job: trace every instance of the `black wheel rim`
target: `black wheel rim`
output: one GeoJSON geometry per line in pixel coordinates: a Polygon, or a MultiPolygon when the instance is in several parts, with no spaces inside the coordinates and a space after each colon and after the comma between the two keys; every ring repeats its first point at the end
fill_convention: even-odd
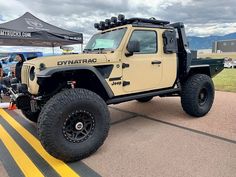
{"type": "Polygon", "coordinates": [[[200,107],[201,106],[203,105],[207,102],[208,98],[208,94],[207,89],[203,88],[202,90],[201,88],[198,98],[200,107]]]}
{"type": "Polygon", "coordinates": [[[90,112],[83,110],[78,110],[80,111],[76,111],[68,115],[68,116],[63,125],[63,134],[64,136],[68,141],[76,143],[85,141],[87,139],[93,134],[95,126],[95,120],[93,116],[90,112]]]}

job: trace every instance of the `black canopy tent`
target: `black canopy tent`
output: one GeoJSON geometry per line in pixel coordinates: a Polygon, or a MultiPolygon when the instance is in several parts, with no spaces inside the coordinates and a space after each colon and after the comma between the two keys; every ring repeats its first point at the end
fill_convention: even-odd
{"type": "Polygon", "coordinates": [[[4,23],[0,24],[0,45],[5,46],[27,46],[50,47],[54,47],[66,45],[79,44],[83,44],[83,34],[70,31],[60,28],[45,22],[32,15],[31,13],[27,12],[24,15],[14,20],[4,23]]]}

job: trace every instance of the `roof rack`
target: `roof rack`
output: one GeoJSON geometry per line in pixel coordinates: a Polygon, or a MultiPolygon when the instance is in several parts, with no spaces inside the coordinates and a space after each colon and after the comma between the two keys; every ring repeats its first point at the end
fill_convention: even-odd
{"type": "Polygon", "coordinates": [[[111,17],[111,19],[107,19],[104,21],[100,21],[100,23],[95,23],[94,26],[96,29],[101,30],[105,30],[111,28],[128,24],[150,24],[155,25],[164,26],[168,24],[170,24],[171,23],[167,21],[157,20],[154,18],[153,17],[149,19],[145,18],[135,18],[125,19],[125,16],[121,14],[117,16],[119,17],[111,17]]]}
{"type": "Polygon", "coordinates": [[[156,20],[156,19],[152,17],[153,18],[148,19],[144,18],[133,18],[127,19],[128,22],[132,24],[133,23],[139,23],[139,22],[143,23],[147,23],[157,25],[163,25],[163,26],[171,23],[168,21],[156,20]]]}

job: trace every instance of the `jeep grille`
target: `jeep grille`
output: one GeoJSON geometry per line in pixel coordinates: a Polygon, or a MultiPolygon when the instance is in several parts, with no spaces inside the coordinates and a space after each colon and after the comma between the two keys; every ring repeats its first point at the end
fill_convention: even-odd
{"type": "Polygon", "coordinates": [[[21,74],[22,83],[24,83],[28,85],[29,85],[29,72],[31,67],[26,65],[23,65],[22,69],[21,74]]]}

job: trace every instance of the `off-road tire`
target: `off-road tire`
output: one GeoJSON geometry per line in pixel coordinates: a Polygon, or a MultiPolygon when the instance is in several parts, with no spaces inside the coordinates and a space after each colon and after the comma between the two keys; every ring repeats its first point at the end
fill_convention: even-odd
{"type": "Polygon", "coordinates": [[[29,120],[33,122],[37,123],[40,111],[34,112],[30,111],[32,110],[26,109],[28,110],[21,110],[22,114],[29,120]]]}
{"type": "Polygon", "coordinates": [[[141,103],[145,103],[150,101],[154,98],[151,96],[149,97],[145,97],[137,99],[137,101],[141,103]]]}
{"type": "Polygon", "coordinates": [[[192,116],[197,117],[201,117],[207,114],[211,108],[214,100],[214,94],[215,94],[213,81],[212,80],[208,75],[202,74],[197,74],[189,77],[182,86],[181,101],[182,107],[185,112],[192,116]]]}
{"type": "MultiPolygon", "coordinates": [[[[57,94],[48,101],[44,106],[39,116],[38,127],[38,133],[40,141],[43,146],[47,151],[51,155],[66,162],[70,162],[80,160],[87,157],[97,151],[97,150],[104,142],[108,134],[109,129],[110,125],[110,118],[109,111],[107,105],[101,97],[95,93],[85,89],[68,89],[57,94]],[[86,115],[92,120],[91,127],[94,127],[93,132],[88,134],[83,140],[78,140],[78,136],[71,135],[67,131],[66,127],[70,127],[65,124],[75,121],[77,119],[81,119],[86,115]]],[[[71,128],[76,134],[77,130],[75,128],[71,128]]],[[[86,125],[84,121],[84,127],[86,125]]],[[[74,127],[72,124],[71,127],[74,127]]]]}

